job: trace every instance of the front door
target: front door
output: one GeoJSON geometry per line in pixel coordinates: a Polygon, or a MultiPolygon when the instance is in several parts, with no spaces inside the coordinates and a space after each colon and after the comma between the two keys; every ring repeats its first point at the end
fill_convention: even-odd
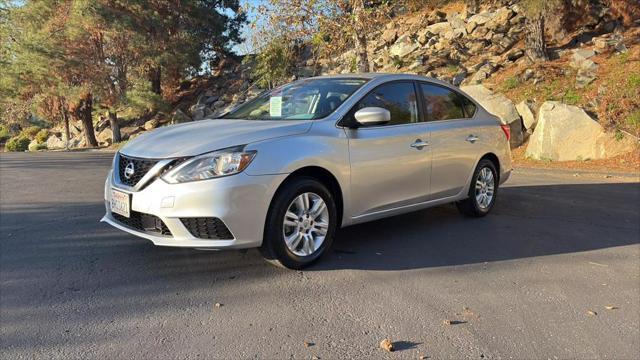
{"type": "Polygon", "coordinates": [[[430,162],[431,157],[428,134],[426,124],[422,120],[418,109],[417,92],[413,81],[399,81],[384,84],[373,90],[357,104],[348,116],[352,116],[355,111],[367,107],[380,107],[389,110],[391,114],[391,120],[388,124],[346,130],[349,143],[349,150],[351,166],[351,202],[354,218],[373,216],[383,214],[387,211],[426,201],[429,194],[430,162]]]}

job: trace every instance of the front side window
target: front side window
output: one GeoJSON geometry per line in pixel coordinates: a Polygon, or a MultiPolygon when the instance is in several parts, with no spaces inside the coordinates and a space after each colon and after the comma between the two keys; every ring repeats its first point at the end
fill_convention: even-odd
{"type": "Polygon", "coordinates": [[[244,104],[222,117],[224,119],[269,120],[308,120],[324,118],[334,111],[350,96],[368,80],[357,78],[329,78],[327,79],[307,79],[294,82],[280,87],[259,96],[255,99],[244,104]]]}
{"type": "Polygon", "coordinates": [[[412,82],[392,82],[394,83],[384,84],[378,87],[362,99],[356,106],[353,112],[366,107],[377,107],[384,108],[390,111],[391,115],[391,121],[384,125],[393,125],[419,122],[417,102],[417,98],[414,86],[412,82]]]}
{"type": "MultiPolygon", "coordinates": [[[[462,101],[463,96],[455,92],[444,87],[425,83],[420,84],[422,92],[427,121],[433,121],[465,118],[465,114],[462,101]]],[[[471,102],[471,106],[476,107],[471,102]]]]}

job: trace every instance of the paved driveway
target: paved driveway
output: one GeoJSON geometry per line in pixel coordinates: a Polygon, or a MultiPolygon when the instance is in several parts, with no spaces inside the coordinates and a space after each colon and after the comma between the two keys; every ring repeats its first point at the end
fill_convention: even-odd
{"type": "Polygon", "coordinates": [[[304,272],[276,269],[264,263],[256,252],[211,252],[157,247],[98,222],[103,213],[102,186],[112,155],[99,153],[0,154],[0,358],[301,358],[442,358],[636,358],[640,352],[640,188],[637,178],[519,170],[502,190],[493,215],[483,219],[465,219],[451,206],[445,206],[341,230],[333,252],[318,265],[304,272]],[[387,337],[394,341],[398,351],[386,354],[378,348],[379,341],[387,337]],[[454,320],[454,325],[443,325],[443,320],[454,320]]]}

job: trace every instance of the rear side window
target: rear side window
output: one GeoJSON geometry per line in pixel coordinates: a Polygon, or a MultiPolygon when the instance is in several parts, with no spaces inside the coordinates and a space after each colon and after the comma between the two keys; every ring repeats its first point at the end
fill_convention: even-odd
{"type": "Polygon", "coordinates": [[[391,121],[384,125],[393,125],[419,122],[417,98],[414,86],[412,82],[391,82],[393,83],[384,84],[378,87],[362,99],[355,107],[354,112],[365,107],[380,107],[389,110],[391,114],[391,121]]]}
{"type": "MultiPolygon", "coordinates": [[[[424,107],[427,121],[433,121],[455,119],[460,119],[471,116],[465,116],[465,108],[463,108],[463,96],[444,87],[425,83],[420,84],[423,97],[424,107]]],[[[473,112],[467,114],[473,114],[475,111],[475,105],[465,98],[464,100],[468,101],[473,108],[473,112]]]]}
{"type": "Polygon", "coordinates": [[[459,96],[462,102],[466,117],[469,118],[473,117],[476,111],[476,105],[469,99],[466,96],[460,95],[459,96]]]}

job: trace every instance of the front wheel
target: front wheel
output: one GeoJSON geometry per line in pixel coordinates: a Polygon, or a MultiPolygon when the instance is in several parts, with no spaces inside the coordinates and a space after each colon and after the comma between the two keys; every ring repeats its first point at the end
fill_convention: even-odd
{"type": "Polygon", "coordinates": [[[455,203],[460,212],[469,217],[482,217],[488,214],[494,206],[498,192],[498,176],[496,168],[493,162],[484,158],[479,163],[476,168],[473,175],[467,199],[455,203]]]}
{"type": "Polygon", "coordinates": [[[288,183],[276,194],[270,207],[265,229],[265,235],[260,251],[267,261],[278,266],[294,269],[301,269],[312,264],[325,254],[333,241],[337,220],[337,214],[335,202],[332,195],[323,184],[312,178],[303,177],[295,179],[288,183]]]}

